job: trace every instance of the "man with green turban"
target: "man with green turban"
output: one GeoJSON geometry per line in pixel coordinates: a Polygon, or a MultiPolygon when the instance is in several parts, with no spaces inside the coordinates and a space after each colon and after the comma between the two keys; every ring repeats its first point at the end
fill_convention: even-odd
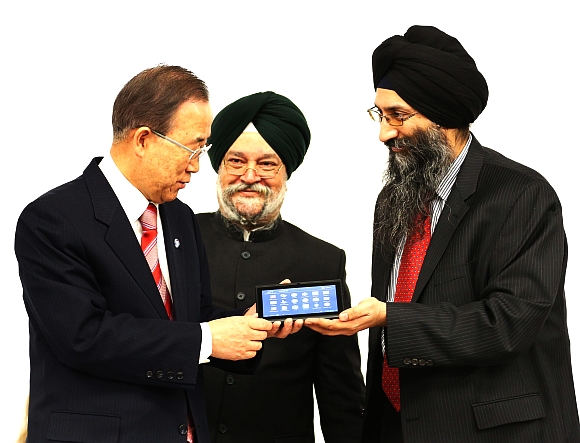
{"type": "MultiPolygon", "coordinates": [[[[346,304],[350,307],[350,296],[345,281],[345,251],[312,236],[281,218],[280,212],[286,190],[286,181],[302,162],[310,143],[310,133],[306,119],[298,107],[284,96],[268,91],[246,96],[230,104],[217,114],[212,124],[209,156],[213,167],[218,173],[217,185],[219,208],[217,212],[197,215],[207,252],[210,268],[213,303],[221,307],[251,307],[255,302],[255,285],[277,283],[285,279],[297,282],[330,279],[342,279],[346,304]]],[[[264,344],[261,362],[253,376],[240,375],[204,366],[208,420],[212,441],[241,443],[314,442],[314,409],[313,386],[316,394],[322,430],[326,443],[352,443],[360,438],[364,395],[364,383],[360,368],[360,353],[356,335],[348,337],[327,337],[304,327],[300,332],[281,340],[267,340],[264,344]]]]}

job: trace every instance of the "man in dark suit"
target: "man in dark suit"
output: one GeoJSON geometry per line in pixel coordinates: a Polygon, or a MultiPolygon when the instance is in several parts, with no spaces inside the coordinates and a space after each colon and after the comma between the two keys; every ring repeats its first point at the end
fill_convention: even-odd
{"type": "Polygon", "coordinates": [[[392,36],[376,48],[373,54],[373,75],[376,92],[375,106],[368,111],[380,125],[380,138],[390,151],[384,186],[375,207],[372,296],[355,307],[344,311],[336,321],[306,320],[305,325],[326,334],[350,334],[369,327],[366,408],[362,442],[450,443],[479,442],[580,442],[580,432],[571,365],[564,293],[567,250],[560,203],[553,189],[541,175],[480,144],[468,128],[487,105],[488,86],[471,57],[457,40],[433,27],[413,26],[402,36],[392,36]]]}
{"type": "Polygon", "coordinates": [[[143,71],[127,83],[117,96],[113,110],[114,139],[109,156],[94,159],[80,177],[46,193],[26,207],[17,224],[15,244],[25,305],[30,319],[30,389],[28,442],[104,442],[209,443],[200,363],[215,364],[230,370],[250,371],[255,368],[262,342],[267,336],[283,336],[295,330],[248,315],[242,317],[243,309],[228,314],[212,306],[208,264],[198,225],[190,208],[175,198],[199,167],[199,156],[205,151],[212,118],[206,84],[190,72],[178,66],[160,66],[143,71]]]}
{"type": "MultiPolygon", "coordinates": [[[[307,233],[281,218],[280,213],[286,189],[286,181],[301,163],[309,146],[310,133],[306,119],[296,105],[287,98],[273,92],[261,92],[237,99],[218,113],[212,125],[210,160],[217,173],[219,212],[196,214],[207,250],[215,305],[227,309],[239,309],[255,304],[255,285],[278,283],[287,278],[293,282],[332,279],[345,280],[345,251],[307,233]]],[[[352,443],[360,438],[363,417],[364,385],[360,367],[360,352],[356,336],[327,337],[306,328],[284,340],[265,341],[260,364],[253,375],[238,375],[216,368],[204,367],[207,411],[211,437],[213,443],[274,443],[278,442],[309,443],[314,441],[314,409],[313,386],[316,392],[321,427],[326,443],[352,443]]],[[[350,307],[350,294],[344,282],[346,305],[350,307]]]]}

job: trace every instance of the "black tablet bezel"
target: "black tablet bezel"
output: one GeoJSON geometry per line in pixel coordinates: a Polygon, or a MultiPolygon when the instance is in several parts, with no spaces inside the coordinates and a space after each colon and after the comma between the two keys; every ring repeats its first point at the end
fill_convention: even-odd
{"type": "Polygon", "coordinates": [[[337,318],[339,314],[344,308],[342,281],[339,279],[332,279],[328,280],[322,280],[299,282],[284,284],[256,285],[256,311],[259,317],[271,321],[283,321],[287,318],[292,318],[292,320],[310,318],[326,318],[330,319],[337,318]],[[285,315],[264,317],[262,294],[265,290],[286,289],[296,289],[317,286],[325,286],[327,285],[331,285],[335,286],[337,299],[337,311],[294,315],[285,315]]]}

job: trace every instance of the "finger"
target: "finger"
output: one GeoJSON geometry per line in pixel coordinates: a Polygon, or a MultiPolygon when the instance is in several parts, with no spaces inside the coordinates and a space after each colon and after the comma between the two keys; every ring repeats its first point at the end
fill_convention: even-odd
{"type": "Polygon", "coordinates": [[[244,315],[247,316],[252,316],[256,317],[257,316],[256,311],[256,304],[254,303],[245,313],[244,315]]]}
{"type": "Polygon", "coordinates": [[[292,333],[295,333],[301,330],[304,324],[304,321],[301,319],[295,321],[292,326],[292,333]]]}
{"type": "Polygon", "coordinates": [[[269,331],[273,328],[273,323],[264,319],[258,318],[250,318],[248,323],[250,327],[254,330],[265,331],[269,331]]]}
{"type": "Polygon", "coordinates": [[[284,321],[284,322],[283,326],[280,331],[278,335],[278,337],[283,338],[285,338],[292,333],[293,329],[293,321],[290,317],[284,321]]]}
{"type": "Polygon", "coordinates": [[[254,330],[251,335],[250,339],[253,341],[257,341],[256,342],[265,340],[268,336],[269,332],[265,331],[260,331],[254,330]]]}
{"type": "Polygon", "coordinates": [[[355,307],[349,308],[343,311],[339,314],[339,319],[342,321],[346,321],[355,319],[361,317],[363,314],[363,310],[357,306],[355,307]]]}
{"type": "Polygon", "coordinates": [[[308,324],[306,321],[305,326],[310,329],[323,335],[332,336],[339,335],[337,331],[334,331],[330,329],[321,327],[317,325],[313,324],[308,324]]]}
{"type": "Polygon", "coordinates": [[[277,334],[280,330],[282,325],[280,321],[276,321],[272,323],[272,327],[269,333],[270,336],[273,335],[277,334]]]}
{"type": "Polygon", "coordinates": [[[324,327],[328,328],[332,325],[332,321],[327,319],[321,318],[308,318],[304,320],[304,323],[308,326],[315,325],[320,327],[324,327]]]}

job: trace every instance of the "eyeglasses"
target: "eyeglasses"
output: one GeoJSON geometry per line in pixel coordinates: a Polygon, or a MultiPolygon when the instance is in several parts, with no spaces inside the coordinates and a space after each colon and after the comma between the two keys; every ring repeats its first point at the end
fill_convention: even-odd
{"type": "Polygon", "coordinates": [[[190,153],[188,161],[190,161],[194,158],[199,158],[210,149],[212,145],[205,145],[198,149],[193,150],[174,140],[152,129],[151,128],[152,133],[165,140],[185,150],[190,153]]]}
{"type": "Polygon", "coordinates": [[[375,106],[367,110],[367,111],[372,120],[377,122],[382,123],[383,119],[391,126],[403,126],[403,123],[407,120],[418,114],[418,112],[413,113],[408,115],[404,115],[399,113],[387,114],[382,114],[378,108],[375,106]]]}
{"type": "Polygon", "coordinates": [[[238,176],[242,176],[246,173],[248,169],[252,169],[255,173],[258,176],[262,179],[270,179],[275,177],[285,164],[278,165],[277,162],[271,160],[263,161],[260,163],[256,163],[255,167],[249,167],[246,161],[236,157],[231,157],[229,158],[224,158],[223,164],[227,172],[232,175],[238,176]]]}

